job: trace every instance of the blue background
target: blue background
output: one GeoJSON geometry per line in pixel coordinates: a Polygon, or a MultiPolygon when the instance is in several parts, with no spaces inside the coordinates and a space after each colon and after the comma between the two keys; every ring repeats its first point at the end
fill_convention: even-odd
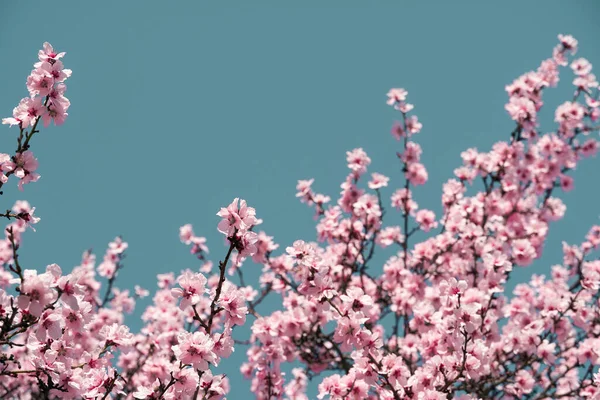
{"type": "MultiPolygon", "coordinates": [[[[347,173],[345,151],[362,146],[373,160],[370,171],[388,174],[395,189],[402,179],[395,153],[399,144],[388,134],[396,113],[385,104],[387,89],[404,86],[424,128],[415,139],[422,147],[431,180],[414,193],[419,206],[440,211],[441,186],[460,163],[460,151],[472,146],[486,152],[495,141],[505,140],[514,125],[503,108],[508,98],[503,87],[550,56],[558,33],[573,34],[579,41],[581,55],[600,68],[600,3],[593,1],[496,2],[282,1],[202,1],[2,2],[0,9],[1,92],[0,109],[5,117],[26,93],[25,80],[44,40],[67,53],[63,63],[74,71],[66,92],[72,104],[64,127],[44,129],[32,141],[42,179],[18,192],[14,181],[6,187],[1,207],[11,207],[16,199],[28,199],[42,219],[35,232],[25,236],[20,260],[25,267],[42,269],[54,261],[68,271],[79,262],[83,251],[92,246],[100,260],[108,242],[120,233],[130,245],[125,269],[120,273],[118,287],[132,289],[135,283],[154,291],[156,274],[199,266],[178,238],[178,227],[192,222],[197,235],[207,236],[213,262],[224,256],[226,249],[216,227],[219,220],[215,213],[237,196],[248,200],[282,249],[297,239],[315,239],[313,212],[295,198],[296,180],[316,177],[314,189],[337,199],[340,184],[347,173]]],[[[561,240],[578,244],[593,223],[598,223],[598,178],[600,157],[583,162],[574,174],[576,190],[562,196],[568,206],[567,217],[553,226],[543,256],[533,267],[516,271],[516,280],[525,280],[533,273],[548,273],[550,266],[561,262],[561,240]]],[[[572,72],[562,69],[560,88],[547,91],[541,118],[543,131],[553,131],[554,108],[572,95],[572,72]]],[[[218,368],[232,379],[231,399],[244,398],[249,384],[239,376],[238,367],[246,352],[239,345],[233,357],[218,368]]],[[[3,126],[0,137],[1,152],[14,152],[17,130],[3,126]]],[[[139,330],[139,314],[147,302],[141,302],[129,324],[139,330]]],[[[398,224],[401,215],[389,212],[386,224],[398,224]]]]}

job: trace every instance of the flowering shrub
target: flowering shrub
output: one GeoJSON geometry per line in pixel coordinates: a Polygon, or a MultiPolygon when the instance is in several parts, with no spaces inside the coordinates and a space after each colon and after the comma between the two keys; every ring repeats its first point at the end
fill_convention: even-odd
{"type": "MultiPolygon", "coordinates": [[[[144,326],[138,334],[131,333],[123,316],[133,310],[137,299],[150,294],[136,285],[134,293],[114,287],[128,244],[116,237],[97,266],[95,255],[85,252],[81,264],[67,275],[54,263],[43,272],[22,267],[18,256],[24,231],[39,221],[27,201],[19,201],[2,216],[10,220],[0,244],[0,398],[103,399],[223,399],[229,390],[229,380],[219,372],[219,363],[237,347],[247,346],[247,362],[240,367],[257,399],[305,399],[309,379],[318,380],[318,399],[582,399],[600,399],[600,260],[593,254],[600,244],[600,225],[591,226],[588,235],[577,245],[564,243],[562,265],[553,266],[549,276],[533,276],[530,282],[517,285],[512,297],[504,294],[512,269],[528,266],[540,256],[551,222],[561,219],[567,209],[556,193],[573,189],[573,180],[567,173],[598,150],[599,88],[590,63],[583,58],[568,60],[578,49],[574,37],[559,35],[559,44],[537,70],[525,74],[506,87],[509,97],[505,109],[516,124],[507,141],[496,143],[488,153],[469,148],[462,153],[463,164],[442,188],[443,215],[418,207],[413,189],[428,182],[427,168],[420,162],[421,148],[413,139],[423,129],[403,88],[388,91],[388,104],[399,112],[391,133],[399,143],[398,159],[405,181],[386,201],[381,192],[391,179],[376,172],[366,176],[371,160],[362,148],[347,152],[349,172],[337,202],[313,190],[314,179],[298,181],[297,197],[316,211],[318,242],[296,241],[281,251],[270,235],[256,228],[262,223],[254,209],[238,197],[216,214],[221,219],[216,226],[227,242],[225,257],[215,265],[209,261],[206,239],[195,235],[191,224],[180,228],[180,239],[201,262],[200,270],[158,275],[158,289],[143,316],[144,326]],[[556,86],[561,68],[569,65],[575,74],[575,96],[555,109],[556,131],[542,135],[537,118],[545,89],[556,86]],[[242,271],[250,261],[263,267],[258,285],[246,285],[242,271]],[[281,309],[262,316],[257,307],[266,297],[282,298],[281,309]],[[377,248],[391,248],[397,253],[384,263],[381,274],[373,258],[377,248]],[[249,339],[238,344],[232,331],[244,324],[252,325],[249,339]],[[413,241],[417,231],[429,232],[429,238],[419,244],[413,241]],[[281,369],[290,362],[299,365],[288,377],[281,369]]],[[[38,162],[30,148],[40,123],[62,125],[69,109],[65,81],[72,73],[61,62],[63,56],[46,43],[27,81],[29,94],[3,122],[20,129],[15,154],[0,154],[0,187],[16,178],[19,187],[38,180],[38,162]]]]}

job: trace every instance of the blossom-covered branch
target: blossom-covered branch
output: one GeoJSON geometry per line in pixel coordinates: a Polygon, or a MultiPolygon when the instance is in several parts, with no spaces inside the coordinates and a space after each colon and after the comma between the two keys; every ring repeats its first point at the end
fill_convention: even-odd
{"type": "MultiPolygon", "coordinates": [[[[392,126],[392,137],[398,140],[399,177],[389,177],[374,171],[366,178],[372,160],[361,147],[345,153],[349,170],[337,199],[313,191],[314,179],[297,181],[297,198],[315,209],[316,241],[297,240],[281,248],[266,232],[256,230],[262,222],[245,200],[237,198],[217,212],[216,228],[225,238],[224,257],[212,267],[206,238],[196,235],[191,224],[180,227],[179,237],[199,263],[198,269],[159,274],[153,299],[142,315],[143,326],[139,333],[131,333],[124,318],[149,291],[136,285],[132,292],[116,287],[128,245],[120,236],[110,243],[99,264],[91,251],[84,252],[81,263],[66,275],[57,264],[49,264],[43,273],[19,262],[23,232],[40,221],[27,201],[20,201],[0,216],[6,218],[5,238],[0,241],[0,398],[101,399],[224,399],[229,390],[229,379],[219,370],[221,361],[242,345],[246,347],[247,361],[240,368],[257,399],[308,399],[307,389],[311,381],[318,387],[318,399],[459,400],[492,399],[600,399],[600,257],[600,225],[594,223],[578,245],[563,243],[563,262],[515,287],[512,295],[505,294],[513,269],[531,266],[541,255],[552,223],[562,218],[567,208],[558,195],[575,187],[569,172],[597,152],[600,111],[600,89],[589,62],[581,57],[568,61],[579,49],[575,38],[562,34],[550,57],[506,87],[509,98],[505,108],[516,127],[487,152],[471,148],[461,153],[462,163],[442,188],[440,217],[417,204],[418,187],[427,183],[429,173],[421,161],[422,149],[413,139],[424,130],[404,89],[390,89],[387,102],[400,119],[392,126]],[[560,70],[567,65],[574,74],[574,95],[555,110],[556,128],[544,135],[538,118],[544,93],[558,84],[560,70]],[[246,282],[244,269],[263,268],[258,282],[246,282]],[[250,322],[251,336],[240,339],[238,327],[250,322]],[[266,302],[281,301],[276,311],[262,309],[266,302]],[[429,238],[416,242],[417,232],[429,238]],[[284,373],[287,365],[294,365],[289,376],[284,373]]],[[[20,187],[39,178],[30,143],[40,120],[62,124],[69,104],[64,95],[64,80],[71,74],[59,61],[63,56],[46,43],[27,83],[30,93],[4,122],[20,128],[15,155],[0,155],[2,185],[14,174],[20,187]]]]}

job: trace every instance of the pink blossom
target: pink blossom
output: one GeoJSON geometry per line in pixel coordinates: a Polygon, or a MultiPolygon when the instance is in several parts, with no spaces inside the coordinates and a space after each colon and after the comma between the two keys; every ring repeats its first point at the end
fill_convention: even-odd
{"type": "Polygon", "coordinates": [[[53,120],[55,126],[63,125],[68,115],[65,107],[63,103],[57,101],[51,103],[53,104],[48,105],[47,112],[42,115],[43,123],[44,123],[44,127],[48,127],[53,120]]]}
{"type": "Polygon", "coordinates": [[[174,388],[174,393],[180,397],[193,395],[198,385],[199,381],[198,374],[193,370],[189,368],[185,368],[178,371],[174,374],[175,381],[174,388]]]}
{"type": "Polygon", "coordinates": [[[579,58],[571,62],[570,66],[575,74],[579,76],[584,76],[590,73],[591,73],[592,67],[591,63],[586,59],[584,58],[579,58]]]}
{"type": "Polygon", "coordinates": [[[181,226],[179,231],[179,235],[181,242],[187,245],[187,244],[191,244],[194,234],[193,229],[191,224],[187,224],[182,226],[181,226]]]}
{"type": "Polygon", "coordinates": [[[418,223],[420,227],[423,231],[427,232],[432,229],[437,227],[437,223],[435,219],[435,215],[432,211],[423,209],[418,211],[415,218],[418,223]]]}
{"type": "Polygon", "coordinates": [[[51,303],[56,297],[55,292],[51,289],[52,277],[50,274],[46,273],[40,275],[39,276],[35,270],[24,270],[24,280],[20,290],[20,294],[18,298],[18,306],[23,310],[28,310],[34,317],[40,317],[45,306],[51,303]]]}
{"type": "Polygon", "coordinates": [[[53,87],[54,83],[54,78],[49,72],[42,68],[34,70],[27,80],[27,86],[31,96],[39,95],[43,97],[48,95],[51,91],[53,87]]]}
{"type": "Polygon", "coordinates": [[[535,120],[537,111],[534,102],[524,97],[511,97],[509,103],[505,107],[509,114],[511,118],[515,121],[519,123],[523,123],[527,120],[535,120]]]}
{"type": "Polygon", "coordinates": [[[396,226],[394,227],[389,227],[382,229],[377,237],[377,243],[382,247],[387,247],[394,243],[400,243],[404,240],[404,236],[401,233],[400,227],[396,226]]]}
{"type": "Polygon", "coordinates": [[[369,188],[373,189],[377,189],[388,186],[389,178],[381,174],[377,173],[373,173],[372,175],[372,179],[368,184],[369,188]]]}
{"type": "Polygon", "coordinates": [[[196,305],[200,300],[203,294],[206,293],[206,286],[207,280],[202,274],[198,273],[195,274],[190,271],[186,271],[178,277],[177,281],[181,288],[175,288],[171,289],[172,296],[176,298],[182,298],[179,306],[182,311],[191,305],[196,305]]]}
{"type": "Polygon", "coordinates": [[[174,353],[178,360],[185,364],[190,364],[196,369],[203,371],[207,370],[209,367],[209,363],[215,365],[219,362],[213,351],[214,343],[212,339],[204,333],[200,332],[189,333],[185,332],[178,335],[178,345],[174,345],[172,348],[174,353]]]}
{"type": "Polygon", "coordinates": [[[310,265],[315,259],[315,251],[312,245],[301,240],[296,240],[291,247],[287,247],[286,250],[287,254],[299,264],[304,265],[310,265]]]}
{"type": "Polygon", "coordinates": [[[403,211],[403,212],[407,214],[411,213],[417,209],[418,207],[417,203],[412,200],[410,190],[402,189],[398,189],[391,197],[392,202],[392,206],[403,211]]]}
{"type": "Polygon", "coordinates": [[[406,178],[414,185],[422,185],[427,182],[428,178],[428,174],[423,164],[418,163],[414,163],[409,165],[406,174],[406,178]]]}
{"type": "Polygon", "coordinates": [[[409,133],[409,137],[420,132],[422,128],[422,123],[418,122],[418,117],[414,115],[412,115],[406,118],[406,128],[409,133]]]}
{"type": "Polygon", "coordinates": [[[296,192],[296,197],[300,197],[303,202],[306,202],[311,201],[312,193],[311,187],[314,182],[314,179],[311,179],[307,180],[299,180],[296,187],[297,193],[296,192]]]}
{"type": "Polygon", "coordinates": [[[129,331],[129,327],[115,323],[111,325],[106,325],[101,328],[99,333],[101,337],[105,339],[107,345],[112,345],[122,347],[128,346],[132,343],[133,339],[133,335],[129,331]]]}
{"type": "MultiPolygon", "coordinates": [[[[38,118],[42,117],[47,111],[45,106],[44,106],[40,97],[34,98],[23,98],[17,107],[13,111],[13,116],[15,120],[20,121],[22,127],[25,128],[29,126],[33,126],[38,118]]],[[[11,120],[10,124],[13,125],[14,120],[11,120]]]]}
{"type": "Polygon", "coordinates": [[[149,291],[137,285],[134,286],[136,296],[142,298],[144,298],[148,296],[149,295],[149,291]]]}
{"type": "Polygon", "coordinates": [[[530,264],[535,257],[536,253],[530,241],[525,239],[514,240],[513,247],[513,256],[517,265],[522,266],[526,266],[530,264]]]}
{"type": "Polygon", "coordinates": [[[133,393],[133,397],[136,399],[145,399],[149,398],[153,395],[154,391],[152,388],[143,386],[139,386],[135,392],[133,393]]]}
{"type": "Polygon", "coordinates": [[[19,178],[19,190],[23,191],[23,185],[31,182],[35,182],[40,178],[39,174],[35,172],[39,165],[37,160],[34,156],[32,152],[28,150],[22,153],[18,153],[14,156],[13,161],[9,161],[3,164],[2,165],[2,170],[5,171],[13,172],[15,176],[19,178]]]}
{"type": "Polygon", "coordinates": [[[254,232],[248,231],[243,233],[240,242],[240,248],[238,248],[239,254],[241,257],[245,257],[254,255],[257,251],[256,243],[258,240],[258,235],[254,232]]]}
{"type": "Polygon", "coordinates": [[[255,209],[247,206],[246,201],[235,198],[233,202],[226,208],[221,208],[221,210],[216,214],[224,219],[219,223],[218,228],[219,231],[229,236],[233,235],[234,231],[237,230],[245,231],[249,229],[257,223],[255,209]]]}
{"type": "Polygon", "coordinates": [[[347,152],[347,158],[348,166],[355,174],[359,176],[366,172],[366,170],[371,161],[371,160],[367,155],[361,147],[352,151],[347,152]]]}
{"type": "Polygon", "coordinates": [[[564,49],[571,52],[574,55],[577,51],[578,41],[572,36],[571,35],[567,35],[559,34],[558,37],[559,40],[564,49]]]}
{"type": "Polygon", "coordinates": [[[388,93],[387,92],[388,99],[387,104],[390,105],[394,105],[400,102],[402,102],[406,100],[407,95],[407,91],[401,88],[396,88],[398,89],[390,89],[388,93]]]}
{"type": "Polygon", "coordinates": [[[279,248],[279,245],[274,242],[272,236],[267,236],[265,232],[262,231],[258,233],[256,242],[255,243],[256,251],[252,258],[254,262],[258,263],[262,263],[266,261],[266,257],[271,253],[279,248]]]}
{"type": "Polygon", "coordinates": [[[230,284],[225,284],[219,300],[219,305],[224,309],[227,314],[227,322],[233,325],[243,325],[246,320],[246,315],[248,311],[246,304],[245,297],[242,292],[236,289],[234,285],[230,284]]]}
{"type": "Polygon", "coordinates": [[[57,313],[52,310],[46,310],[40,318],[39,326],[36,332],[36,337],[39,341],[44,342],[46,341],[46,336],[54,340],[58,340],[62,335],[62,326],[63,320],[61,315],[57,313]]]}
{"type": "Polygon", "coordinates": [[[391,133],[393,137],[397,140],[399,140],[405,136],[406,134],[403,124],[397,121],[395,121],[391,129],[391,133]]]}
{"type": "Polygon", "coordinates": [[[42,62],[46,61],[52,63],[56,61],[65,56],[66,52],[56,52],[50,43],[46,42],[43,45],[43,49],[38,51],[38,56],[40,61],[42,62]]]}

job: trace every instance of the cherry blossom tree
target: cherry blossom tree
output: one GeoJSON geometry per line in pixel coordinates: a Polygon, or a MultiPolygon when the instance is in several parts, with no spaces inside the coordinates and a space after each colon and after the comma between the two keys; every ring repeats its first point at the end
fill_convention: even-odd
{"type": "MultiPolygon", "coordinates": [[[[218,211],[215,225],[226,243],[221,260],[212,264],[205,238],[196,235],[191,225],[182,226],[178,235],[199,263],[199,269],[158,275],[153,301],[142,316],[144,326],[137,334],[129,331],[125,315],[133,311],[137,299],[150,295],[144,288],[120,289],[115,286],[128,246],[120,236],[110,243],[100,263],[91,252],[84,252],[81,263],[68,274],[52,263],[42,272],[18,262],[23,233],[40,221],[27,201],[19,201],[1,216],[9,220],[0,243],[0,399],[224,399],[230,382],[218,365],[235,350],[246,350],[247,361],[239,368],[257,399],[306,399],[309,381],[318,387],[318,399],[600,399],[600,259],[595,254],[600,244],[600,225],[591,225],[587,236],[563,245],[563,260],[545,275],[534,275],[528,283],[518,284],[512,294],[505,291],[514,268],[525,268],[540,257],[552,222],[562,219],[567,209],[558,194],[574,189],[569,171],[597,152],[600,111],[600,87],[586,58],[574,58],[579,45],[572,36],[562,35],[550,58],[505,87],[509,98],[504,109],[515,123],[513,132],[486,152],[471,148],[462,153],[462,164],[442,187],[442,214],[418,207],[418,187],[428,182],[428,170],[420,161],[422,149],[414,139],[423,129],[404,88],[390,89],[387,103],[399,113],[391,132],[398,145],[397,159],[404,182],[386,199],[381,193],[392,181],[378,172],[367,173],[371,160],[362,148],[347,152],[348,173],[337,200],[313,190],[314,179],[298,181],[297,198],[315,211],[317,240],[280,244],[259,228],[262,222],[255,209],[239,197],[218,211]],[[558,85],[560,71],[569,67],[574,72],[574,95],[556,109],[554,131],[543,133],[537,117],[545,90],[558,85]],[[259,305],[267,298],[281,303],[276,311],[261,315],[259,305]],[[243,272],[255,268],[263,268],[258,282],[246,283],[243,272]],[[395,254],[378,266],[375,260],[376,250],[390,248],[395,254]],[[251,326],[251,335],[241,340],[234,333],[243,325],[251,326]],[[414,239],[418,231],[429,237],[420,243],[414,239]]],[[[20,190],[39,179],[38,162],[30,147],[41,125],[65,123],[70,103],[65,96],[65,82],[72,74],[62,63],[64,55],[45,42],[27,82],[29,93],[3,122],[19,130],[15,154],[0,154],[0,187],[15,181],[20,190]]]]}

